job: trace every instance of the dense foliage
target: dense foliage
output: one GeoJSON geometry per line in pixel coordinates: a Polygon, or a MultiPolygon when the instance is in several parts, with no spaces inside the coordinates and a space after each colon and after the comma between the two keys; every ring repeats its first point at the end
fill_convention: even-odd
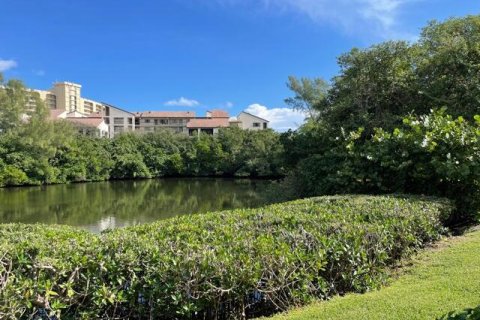
{"type": "Polygon", "coordinates": [[[299,162],[298,166],[283,185],[290,193],[289,197],[293,198],[305,195],[350,193],[381,193],[402,192],[414,194],[425,194],[445,197],[455,200],[458,212],[451,222],[458,222],[470,218],[469,213],[476,214],[476,210],[479,206],[480,183],[480,115],[475,118],[474,123],[470,123],[462,118],[453,119],[441,110],[418,118],[414,117],[406,118],[403,126],[390,132],[380,129],[376,129],[371,139],[365,141],[361,139],[362,129],[336,138],[336,146],[320,155],[314,155],[299,162]]]}
{"type": "Polygon", "coordinates": [[[460,311],[453,311],[437,319],[438,320],[476,320],[480,319],[480,306],[475,307],[477,308],[468,308],[464,310],[460,311]]]}
{"type": "Polygon", "coordinates": [[[285,152],[285,162],[291,173],[281,186],[284,191],[274,193],[288,198],[340,193],[381,193],[396,192],[445,196],[455,200],[458,208],[454,221],[459,222],[478,217],[480,192],[479,141],[480,130],[478,120],[480,101],[480,16],[469,16],[464,18],[450,19],[443,23],[431,22],[422,32],[418,42],[412,44],[400,41],[390,41],[365,49],[353,49],[339,58],[340,74],[332,79],[330,88],[325,91],[325,83],[316,79],[312,80],[291,78],[289,86],[295,93],[295,97],[285,101],[294,107],[307,109],[310,116],[306,124],[297,131],[284,133],[281,138],[285,152]]]}
{"type": "Polygon", "coordinates": [[[48,307],[64,319],[121,318],[137,319],[153,317],[161,319],[205,319],[250,317],[285,309],[290,306],[304,303],[314,298],[325,298],[350,291],[362,292],[377,287],[385,278],[385,268],[390,266],[413,249],[438,238],[444,231],[442,223],[451,210],[449,203],[420,198],[351,196],[314,198],[260,208],[178,217],[156,223],[107,232],[99,236],[67,227],[38,225],[0,225],[0,318],[5,319],[26,319],[39,308],[48,307]]]}
{"type": "Polygon", "coordinates": [[[190,137],[165,131],[156,132],[143,135],[132,133],[121,135],[111,140],[78,135],[68,123],[63,121],[52,121],[48,119],[48,110],[35,92],[28,91],[19,81],[11,80],[7,82],[0,82],[0,186],[31,185],[115,179],[146,178],[165,176],[230,176],[263,177],[284,175],[283,162],[283,149],[278,134],[271,130],[255,131],[248,131],[237,128],[224,128],[217,136],[202,135],[198,137],[190,137]]]}

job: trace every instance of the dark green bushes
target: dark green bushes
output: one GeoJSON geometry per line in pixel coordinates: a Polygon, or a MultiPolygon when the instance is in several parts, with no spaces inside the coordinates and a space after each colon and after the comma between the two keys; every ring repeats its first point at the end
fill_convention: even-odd
{"type": "Polygon", "coordinates": [[[311,116],[299,130],[282,135],[281,140],[284,144],[286,166],[291,169],[289,176],[281,186],[282,190],[273,192],[275,196],[291,198],[343,193],[388,193],[395,192],[434,195],[453,199],[458,209],[450,223],[468,223],[477,219],[480,206],[479,127],[478,123],[480,87],[480,49],[478,45],[480,37],[480,15],[449,19],[443,22],[431,22],[422,31],[417,42],[389,41],[364,49],[354,48],[338,58],[339,74],[332,79],[329,89],[325,90],[324,82],[317,80],[313,81],[290,79],[290,87],[296,96],[285,101],[294,107],[306,110],[311,116]]]}
{"type": "Polygon", "coordinates": [[[362,292],[377,287],[385,279],[385,268],[418,247],[439,237],[444,230],[441,221],[447,217],[451,209],[448,203],[419,198],[350,196],[315,198],[260,208],[180,217],[146,225],[110,231],[99,236],[65,227],[52,227],[41,225],[0,225],[0,319],[28,318],[35,309],[32,301],[41,304],[48,300],[51,309],[65,319],[119,318],[140,319],[153,317],[159,319],[231,319],[267,314],[309,301],[314,298],[326,298],[332,295],[352,291],[362,292]]]}
{"type": "Polygon", "coordinates": [[[361,130],[336,138],[337,145],[324,153],[312,155],[301,161],[293,174],[286,180],[284,187],[295,192],[290,197],[345,193],[392,193],[423,194],[444,197],[455,200],[456,214],[451,217],[450,223],[468,222],[478,217],[480,188],[480,117],[476,116],[473,123],[460,118],[454,119],[440,110],[421,117],[409,117],[404,119],[404,126],[389,132],[377,128],[369,140],[362,140],[361,130]]]}
{"type": "Polygon", "coordinates": [[[0,186],[31,185],[91,181],[101,181],[111,179],[128,179],[170,176],[229,176],[252,177],[281,177],[285,172],[283,165],[283,147],[279,140],[279,134],[269,130],[260,132],[246,131],[236,128],[226,128],[221,130],[218,136],[189,137],[168,132],[159,132],[142,135],[136,134],[123,134],[111,140],[76,135],[66,123],[57,123],[50,128],[51,135],[48,139],[39,141],[15,132],[0,134],[0,186]]]}
{"type": "Polygon", "coordinates": [[[480,318],[480,306],[478,306],[474,308],[470,308],[460,311],[453,311],[437,319],[438,320],[479,320],[480,318]]]}

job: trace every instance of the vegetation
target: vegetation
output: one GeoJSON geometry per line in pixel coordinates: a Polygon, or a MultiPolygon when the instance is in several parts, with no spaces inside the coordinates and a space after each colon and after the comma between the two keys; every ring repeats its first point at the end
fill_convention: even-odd
{"type": "Polygon", "coordinates": [[[475,217],[479,206],[480,150],[480,117],[476,116],[473,125],[462,118],[453,119],[441,110],[418,118],[412,117],[404,119],[404,126],[389,132],[376,128],[370,140],[361,140],[362,129],[350,133],[338,138],[336,146],[320,155],[313,155],[299,162],[297,167],[284,186],[288,191],[292,192],[291,197],[298,197],[304,195],[350,193],[380,193],[403,192],[413,194],[428,194],[454,199],[458,212],[449,223],[455,223],[468,221],[475,217]]]}
{"type": "Polygon", "coordinates": [[[174,218],[151,224],[111,231],[99,236],[67,227],[56,226],[8,224],[0,226],[0,318],[5,319],[27,319],[40,307],[62,316],[62,319],[121,318],[132,319],[146,317],[187,319],[250,317],[269,313],[318,298],[324,298],[352,291],[363,292],[376,288],[385,281],[386,268],[424,244],[437,239],[445,231],[441,223],[450,212],[452,206],[445,202],[419,198],[350,196],[315,198],[265,207],[174,218]]]}
{"type": "Polygon", "coordinates": [[[285,101],[293,106],[307,111],[310,116],[306,124],[296,132],[288,132],[281,137],[285,152],[285,163],[290,172],[288,178],[274,192],[280,199],[343,193],[387,193],[394,192],[445,196],[455,201],[458,210],[449,223],[463,223],[478,220],[480,172],[477,164],[480,156],[479,100],[480,48],[480,16],[469,16],[461,19],[450,19],[443,23],[431,22],[423,31],[418,42],[413,44],[400,41],[388,41],[363,50],[354,49],[339,58],[340,74],[333,79],[329,89],[325,91],[325,83],[318,79],[311,80],[290,78],[289,86],[296,96],[285,101]]]}
{"type": "Polygon", "coordinates": [[[480,257],[477,253],[480,247],[480,230],[477,230],[457,238],[450,238],[441,242],[434,249],[424,251],[413,259],[413,264],[405,269],[403,273],[386,288],[364,294],[349,294],[342,297],[338,296],[328,301],[318,302],[306,307],[273,317],[272,320],[313,320],[330,319],[340,320],[344,319],[399,320],[408,320],[412,319],[425,320],[437,319],[442,320],[474,320],[479,319],[480,311],[480,298],[478,294],[480,290],[480,282],[471,280],[477,278],[480,271],[480,257]]]}
{"type": "Polygon", "coordinates": [[[28,90],[17,80],[2,82],[0,77],[0,186],[33,185],[115,179],[146,178],[165,176],[231,176],[254,177],[276,177],[284,174],[283,161],[283,150],[278,134],[271,130],[257,131],[245,131],[238,128],[225,128],[216,136],[203,135],[194,138],[163,131],[142,135],[131,133],[122,135],[112,140],[81,136],[77,134],[69,124],[63,121],[49,121],[46,107],[37,94],[28,90]]]}
{"type": "MultiPolygon", "coordinates": [[[[289,79],[288,85],[295,93],[285,103],[308,114],[308,120],[298,131],[279,134],[269,131],[254,132],[231,128],[223,130],[216,136],[187,137],[164,132],[142,135],[124,134],[113,140],[78,137],[66,123],[48,121],[45,107],[35,94],[26,90],[19,81],[3,82],[0,92],[0,186],[171,176],[241,176],[252,177],[289,175],[271,193],[280,199],[333,194],[357,193],[374,194],[397,193],[447,197],[454,204],[423,198],[342,196],[314,198],[256,209],[178,217],[156,223],[95,235],[65,227],[50,227],[42,225],[0,225],[0,318],[29,318],[35,312],[46,309],[67,319],[88,318],[241,318],[267,314],[317,299],[375,289],[385,282],[387,269],[417,248],[440,237],[446,231],[442,226],[477,221],[480,207],[480,129],[479,103],[480,15],[439,22],[431,22],[423,31],[417,44],[391,40],[363,50],[354,49],[339,58],[340,72],[329,85],[321,79],[289,79]]],[[[445,271],[435,265],[422,267],[389,295],[376,292],[357,298],[336,299],[318,308],[332,308],[328,316],[348,313],[352,306],[386,303],[377,309],[380,314],[432,315],[430,311],[471,307],[463,304],[439,306],[431,297],[446,298],[445,290],[435,291],[437,276],[445,271]],[[390,300],[400,303],[398,311],[387,310],[390,300]]],[[[474,261],[474,247],[464,243],[460,248],[470,248],[468,253],[444,251],[444,268],[450,272],[444,280],[457,281],[464,288],[471,288],[476,269],[464,278],[457,272],[466,261],[474,261]]],[[[465,310],[459,317],[475,315],[476,310],[465,310]]],[[[366,311],[356,308],[355,318],[366,311]]]]}

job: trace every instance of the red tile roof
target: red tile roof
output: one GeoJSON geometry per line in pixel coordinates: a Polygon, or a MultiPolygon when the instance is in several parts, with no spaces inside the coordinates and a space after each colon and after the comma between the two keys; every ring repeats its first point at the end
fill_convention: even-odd
{"type": "Polygon", "coordinates": [[[228,112],[221,110],[216,109],[216,110],[207,111],[209,112],[211,117],[214,118],[229,118],[229,116],[228,112]]]}
{"type": "Polygon", "coordinates": [[[51,109],[50,112],[49,118],[53,120],[56,119],[58,119],[61,114],[67,111],[59,109],[51,109]]]}
{"type": "Polygon", "coordinates": [[[136,117],[145,118],[194,118],[195,116],[195,112],[187,111],[147,111],[145,112],[136,112],[135,115],[136,117]]]}
{"type": "Polygon", "coordinates": [[[76,125],[81,126],[89,127],[93,127],[97,128],[103,121],[104,120],[100,117],[85,117],[81,118],[66,118],[67,121],[71,122],[76,125]]]}
{"type": "Polygon", "coordinates": [[[187,124],[187,128],[211,128],[228,127],[229,123],[228,118],[213,118],[211,119],[194,119],[190,120],[187,124]]]}

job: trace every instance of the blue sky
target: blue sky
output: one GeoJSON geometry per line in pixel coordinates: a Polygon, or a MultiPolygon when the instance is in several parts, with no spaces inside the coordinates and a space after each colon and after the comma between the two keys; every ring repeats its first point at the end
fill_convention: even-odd
{"type": "Polygon", "coordinates": [[[480,1],[476,0],[159,0],[155,1],[105,0],[49,1],[0,0],[0,69],[7,78],[20,78],[30,87],[48,89],[54,81],[70,81],[82,84],[83,96],[113,104],[133,111],[152,110],[192,110],[200,114],[211,108],[224,108],[234,115],[244,109],[271,119],[274,127],[283,130],[301,122],[302,116],[286,109],[283,99],[291,95],[285,84],[289,75],[330,78],[337,72],[336,57],[353,47],[367,47],[375,43],[390,39],[405,39],[414,41],[420,29],[429,20],[480,13],[480,1]]]}

